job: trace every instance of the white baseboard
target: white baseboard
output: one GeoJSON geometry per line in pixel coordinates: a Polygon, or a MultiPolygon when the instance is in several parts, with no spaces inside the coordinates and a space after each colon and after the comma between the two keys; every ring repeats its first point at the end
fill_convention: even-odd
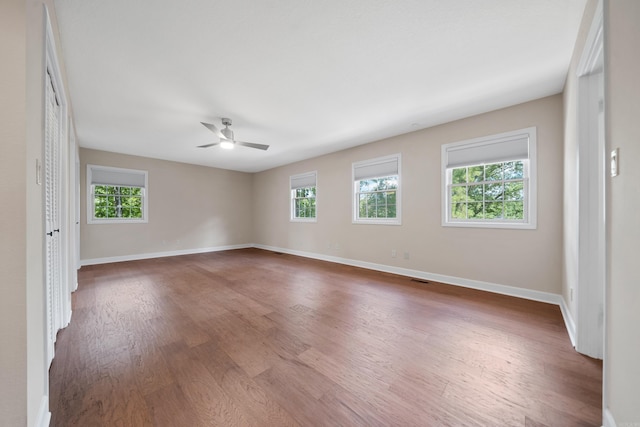
{"type": "Polygon", "coordinates": [[[560,307],[565,324],[572,346],[575,348],[576,344],[576,326],[570,311],[563,297],[561,297],[560,307]]]}
{"type": "Polygon", "coordinates": [[[603,412],[603,427],[640,427],[640,421],[624,422],[617,424],[611,412],[608,408],[605,408],[603,412]]]}
{"type": "Polygon", "coordinates": [[[65,328],[71,323],[72,315],[72,310],[71,308],[68,312],[68,316],[67,317],[66,322],[63,328],[65,328]]]}
{"type": "Polygon", "coordinates": [[[455,285],[531,300],[548,303],[556,305],[561,305],[562,297],[557,294],[480,281],[403,268],[338,257],[314,253],[275,247],[265,245],[255,244],[255,248],[283,253],[358,267],[405,276],[455,285]]]}
{"type": "Polygon", "coordinates": [[[40,427],[48,427],[50,423],[51,415],[49,411],[49,397],[46,395],[42,397],[40,406],[38,412],[38,417],[36,421],[35,426],[40,427]]]}
{"type": "Polygon", "coordinates": [[[603,427],[617,427],[617,425],[613,417],[613,416],[608,408],[605,408],[603,412],[603,427]]]}
{"type": "Polygon", "coordinates": [[[171,251],[150,253],[136,254],[121,256],[107,257],[101,258],[85,259],[80,261],[82,266],[95,265],[100,264],[120,262],[139,260],[157,258],[195,254],[221,251],[237,249],[241,249],[254,247],[254,244],[242,244],[238,245],[230,245],[213,247],[190,249],[171,251]]]}

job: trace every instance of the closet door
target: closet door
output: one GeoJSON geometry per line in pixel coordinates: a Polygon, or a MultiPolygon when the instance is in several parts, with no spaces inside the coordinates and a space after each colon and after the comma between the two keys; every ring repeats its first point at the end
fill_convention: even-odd
{"type": "Polygon", "coordinates": [[[54,358],[54,347],[57,331],[62,327],[61,272],[60,212],[60,104],[50,75],[47,72],[47,80],[45,100],[45,154],[44,167],[45,203],[46,263],[45,267],[46,289],[46,319],[47,341],[47,356],[49,365],[54,358]]]}

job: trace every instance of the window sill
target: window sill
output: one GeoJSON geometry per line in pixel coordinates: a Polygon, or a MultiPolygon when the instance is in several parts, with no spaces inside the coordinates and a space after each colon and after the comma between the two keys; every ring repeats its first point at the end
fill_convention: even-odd
{"type": "Polygon", "coordinates": [[[443,227],[475,228],[509,229],[536,229],[537,227],[535,223],[513,222],[494,222],[456,221],[445,222],[441,223],[443,227]]]}
{"type": "Polygon", "coordinates": [[[351,223],[355,224],[384,225],[402,225],[401,220],[398,219],[390,220],[373,219],[369,220],[357,219],[358,220],[353,219],[351,223]]]}
{"type": "Polygon", "coordinates": [[[148,223],[148,220],[144,219],[139,220],[131,219],[110,219],[108,220],[88,220],[87,223],[88,225],[99,224],[139,224],[148,223]]]}
{"type": "Polygon", "coordinates": [[[315,223],[317,222],[317,218],[292,218],[291,217],[290,222],[311,223],[315,223]]]}

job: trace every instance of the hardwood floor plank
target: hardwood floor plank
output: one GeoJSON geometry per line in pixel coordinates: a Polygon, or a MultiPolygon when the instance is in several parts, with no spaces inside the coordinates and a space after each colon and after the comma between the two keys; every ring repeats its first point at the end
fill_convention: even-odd
{"type": "Polygon", "coordinates": [[[228,354],[251,378],[270,368],[273,362],[279,360],[279,356],[267,345],[263,343],[262,339],[264,335],[242,318],[232,313],[226,315],[218,316],[204,323],[203,327],[207,328],[211,337],[217,342],[221,342],[228,354]]]}
{"type": "Polygon", "coordinates": [[[175,379],[171,373],[160,350],[156,346],[133,345],[131,352],[132,365],[137,386],[143,396],[153,393],[157,390],[175,383],[175,379]]]}
{"type": "Polygon", "coordinates": [[[304,426],[323,425],[331,425],[329,422],[331,411],[319,404],[319,399],[335,387],[334,383],[309,367],[295,360],[283,360],[272,367],[252,379],[273,399],[299,424],[304,426]]]}
{"type": "Polygon", "coordinates": [[[269,371],[270,376],[276,375],[282,379],[286,379],[285,384],[289,384],[295,386],[295,388],[317,400],[321,398],[326,393],[334,389],[337,384],[330,378],[297,358],[287,359],[283,358],[275,363],[269,371]]]}
{"type": "Polygon", "coordinates": [[[265,425],[290,426],[300,425],[262,388],[224,352],[220,346],[211,342],[192,349],[191,354],[205,366],[216,381],[225,392],[229,396],[246,412],[265,425]]]}
{"type": "Polygon", "coordinates": [[[195,426],[201,425],[201,421],[196,413],[195,409],[191,405],[182,392],[179,386],[175,383],[171,383],[145,396],[145,400],[147,404],[152,422],[155,427],[195,426]]]}
{"type": "Polygon", "coordinates": [[[200,362],[197,358],[190,355],[190,349],[186,346],[178,350],[165,352],[165,356],[172,372],[186,399],[201,421],[200,425],[249,426],[250,419],[240,408],[221,388],[209,372],[200,362]]]}
{"type": "Polygon", "coordinates": [[[267,332],[263,340],[263,342],[271,347],[275,353],[282,357],[287,358],[292,356],[296,356],[310,348],[310,345],[305,343],[298,337],[288,332],[281,330],[280,328],[274,327],[267,332]]]}
{"type": "Polygon", "coordinates": [[[255,249],[247,249],[83,267],[79,273],[79,288],[73,296],[73,320],[58,336],[56,356],[50,370],[51,426],[341,426],[600,426],[602,415],[602,363],[574,352],[557,306],[438,283],[416,283],[405,277],[255,249]]]}
{"type": "Polygon", "coordinates": [[[333,381],[352,396],[358,396],[358,399],[372,403],[374,414],[384,422],[393,425],[417,425],[436,421],[436,417],[433,417],[433,413],[429,413],[394,394],[388,392],[389,385],[384,377],[371,365],[366,363],[346,365],[338,363],[330,357],[323,354],[312,347],[298,357],[301,361],[333,381]]]}

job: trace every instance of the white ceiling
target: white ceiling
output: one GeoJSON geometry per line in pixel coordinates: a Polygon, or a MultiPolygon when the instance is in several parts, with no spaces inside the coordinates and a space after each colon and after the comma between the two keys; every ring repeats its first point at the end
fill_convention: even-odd
{"type": "Polygon", "coordinates": [[[172,0],[55,0],[64,60],[79,143],[83,147],[249,172],[262,170],[561,92],[586,0],[172,0]],[[270,145],[268,152],[242,147],[224,151],[220,146],[204,149],[195,146],[218,141],[216,136],[200,124],[201,120],[219,125],[221,117],[231,117],[236,139],[270,145]]]}

